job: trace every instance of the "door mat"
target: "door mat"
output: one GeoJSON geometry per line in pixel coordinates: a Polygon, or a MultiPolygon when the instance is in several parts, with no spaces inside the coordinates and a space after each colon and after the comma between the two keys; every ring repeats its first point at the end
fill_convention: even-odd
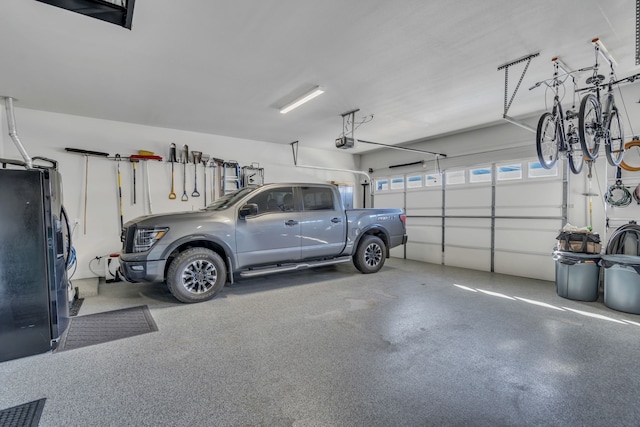
{"type": "Polygon", "coordinates": [[[5,427],[36,427],[39,423],[46,399],[44,398],[35,401],[5,409],[0,411],[0,426],[5,427]]]}
{"type": "Polygon", "coordinates": [[[84,300],[84,298],[80,298],[74,300],[69,310],[69,316],[77,316],[84,300]]]}
{"type": "Polygon", "coordinates": [[[69,326],[60,343],[59,351],[74,349],[144,334],[158,330],[147,306],[143,305],[129,308],[88,315],[78,316],[71,318],[69,326]]]}

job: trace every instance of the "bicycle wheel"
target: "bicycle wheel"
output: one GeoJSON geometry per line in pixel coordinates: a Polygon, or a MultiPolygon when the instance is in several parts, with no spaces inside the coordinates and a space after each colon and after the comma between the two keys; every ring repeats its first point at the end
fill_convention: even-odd
{"type": "Polygon", "coordinates": [[[568,145],[567,157],[570,169],[575,175],[580,174],[585,162],[584,155],[580,146],[580,140],[574,127],[572,134],[569,134],[567,139],[568,145]]]}
{"type": "Polygon", "coordinates": [[[622,162],[624,153],[624,133],[621,120],[617,108],[613,108],[610,114],[609,126],[609,130],[606,143],[605,144],[605,151],[608,162],[613,166],[618,166],[622,162]]]}
{"type": "Polygon", "coordinates": [[[600,142],[601,112],[600,103],[593,94],[589,94],[582,98],[579,114],[579,131],[581,147],[585,157],[591,160],[597,159],[600,142]]]}
{"type": "Polygon", "coordinates": [[[556,129],[558,129],[557,120],[551,113],[547,112],[540,117],[537,128],[536,137],[536,148],[539,162],[544,169],[551,169],[557,161],[559,146],[559,140],[560,136],[556,129]]]}

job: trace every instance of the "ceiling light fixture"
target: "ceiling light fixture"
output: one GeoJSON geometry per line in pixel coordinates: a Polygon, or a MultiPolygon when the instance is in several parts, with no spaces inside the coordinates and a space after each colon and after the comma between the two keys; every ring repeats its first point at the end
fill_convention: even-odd
{"type": "Polygon", "coordinates": [[[316,97],[324,93],[325,89],[319,86],[314,86],[312,89],[300,97],[288,104],[284,106],[280,109],[280,114],[285,114],[307,102],[316,97]]]}

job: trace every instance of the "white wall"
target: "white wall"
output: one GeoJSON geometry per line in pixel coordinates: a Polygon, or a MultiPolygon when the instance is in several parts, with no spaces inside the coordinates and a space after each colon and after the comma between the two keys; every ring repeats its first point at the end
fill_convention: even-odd
{"type": "MultiPolygon", "coordinates": [[[[117,184],[116,162],[97,157],[89,157],[86,224],[84,220],[85,192],[85,156],[65,152],[64,147],[77,148],[127,156],[141,149],[152,151],[167,160],[169,152],[169,144],[173,142],[180,149],[185,143],[192,149],[226,160],[235,160],[243,166],[257,161],[265,170],[265,182],[327,182],[331,181],[358,182],[358,177],[351,173],[295,168],[290,144],[278,144],[118,122],[19,108],[14,108],[18,135],[30,156],[42,156],[57,160],[63,179],[64,203],[75,229],[72,242],[77,251],[78,265],[75,279],[95,276],[89,267],[90,261],[95,273],[104,274],[104,265],[92,259],[120,251],[120,226],[117,184]]],[[[148,161],[147,165],[149,170],[152,208],[153,214],[198,209],[204,206],[204,197],[192,198],[194,174],[193,165],[189,165],[187,171],[187,186],[188,202],[179,201],[183,190],[182,165],[175,164],[175,192],[179,195],[176,200],[168,200],[171,184],[171,164],[166,162],[148,161]]],[[[143,164],[138,165],[136,173],[137,204],[132,203],[132,164],[124,161],[120,165],[122,180],[123,214],[125,222],[138,216],[149,213],[143,164]]],[[[299,150],[299,164],[354,170],[357,166],[354,156],[340,151],[328,151],[306,148],[301,140],[299,150]]],[[[0,138],[0,157],[22,160],[8,133],[5,112],[2,106],[2,134],[0,138]]],[[[198,189],[202,195],[204,189],[203,170],[200,166],[198,174],[198,189]]]]}

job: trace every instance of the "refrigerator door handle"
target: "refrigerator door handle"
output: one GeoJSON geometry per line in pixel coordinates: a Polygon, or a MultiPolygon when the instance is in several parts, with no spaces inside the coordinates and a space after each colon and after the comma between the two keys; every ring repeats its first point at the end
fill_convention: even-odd
{"type": "Polygon", "coordinates": [[[68,215],[66,211],[62,205],[61,210],[61,220],[63,220],[64,225],[66,228],[68,240],[64,255],[65,259],[65,269],[69,269],[71,261],[72,239],[72,234],[70,225],[68,215]]]}

